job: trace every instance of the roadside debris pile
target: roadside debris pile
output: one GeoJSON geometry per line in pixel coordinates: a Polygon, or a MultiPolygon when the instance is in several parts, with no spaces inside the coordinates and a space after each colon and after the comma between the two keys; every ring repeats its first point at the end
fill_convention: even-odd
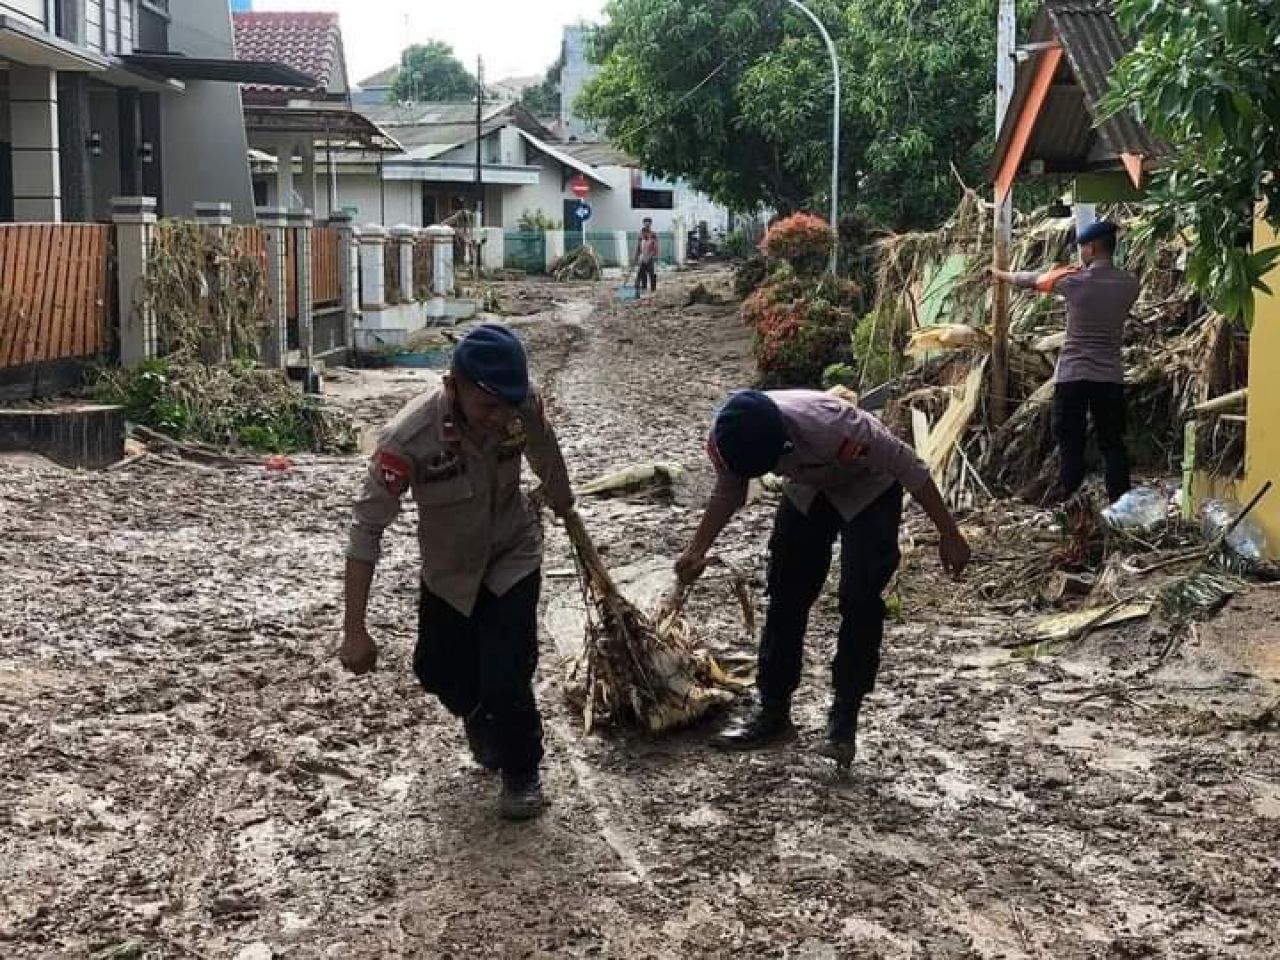
{"type": "Polygon", "coordinates": [[[90,389],[98,401],[122,406],[129,421],[157,432],[172,441],[191,441],[222,449],[247,449],[277,453],[305,451],[339,453],[354,450],[355,432],[349,418],[292,387],[280,371],[258,368],[261,308],[265,290],[260,262],[243,228],[229,228],[219,236],[184,221],[163,221],[158,224],[140,300],[156,319],[159,357],[129,370],[104,366],[97,374],[90,389]]]}
{"type": "Polygon", "coordinates": [[[653,734],[688,725],[713,709],[730,703],[744,685],[730,677],[707,652],[697,646],[693,632],[681,614],[683,602],[676,597],[650,617],[622,596],[604,564],[581,519],[575,512],[565,523],[572,544],[588,612],[584,651],[572,668],[568,689],[570,700],[581,710],[585,729],[589,733],[601,725],[638,728],[653,734]]]}
{"type": "Polygon", "coordinates": [[[549,269],[549,273],[554,280],[561,282],[576,280],[599,280],[603,275],[601,261],[592,246],[584,244],[556,260],[549,269]]]}
{"type": "MultiPolygon", "coordinates": [[[[995,493],[1040,503],[1051,492],[1058,468],[1050,424],[1053,368],[1065,331],[1065,310],[1052,298],[1012,295],[1011,308],[1010,383],[1011,416],[996,430],[988,428],[988,379],[977,374],[989,353],[990,287],[982,274],[990,261],[992,212],[989,204],[968,192],[951,220],[937,232],[894,235],[879,241],[878,301],[873,313],[917,361],[906,373],[877,390],[886,420],[900,435],[931,451],[930,459],[951,502],[971,506],[978,494],[995,493]]],[[[1231,327],[1221,315],[1205,307],[1185,283],[1177,267],[1181,249],[1169,243],[1150,256],[1131,255],[1130,265],[1142,278],[1143,291],[1126,331],[1131,447],[1136,467],[1169,473],[1182,457],[1184,422],[1202,414],[1209,400],[1239,387],[1242,376],[1231,327]]],[[[1041,210],[1017,223],[1011,259],[1013,270],[1040,269],[1072,260],[1072,218],[1056,218],[1041,210]]],[[[1228,476],[1240,467],[1241,429],[1203,430],[1198,462],[1228,476]]],[[[1123,220],[1124,209],[1112,213],[1123,220]]]]}
{"type": "Polygon", "coordinates": [[[1052,512],[1010,502],[992,502],[975,510],[969,523],[986,528],[999,546],[975,590],[990,610],[1009,618],[1002,626],[1007,645],[1031,656],[1062,643],[1079,642],[1100,628],[1151,617],[1170,646],[1160,657],[1165,660],[1176,646],[1252,581],[1275,580],[1280,573],[1264,562],[1264,533],[1250,517],[1253,507],[1272,491],[1266,487],[1241,510],[1214,499],[1203,504],[1197,516],[1188,516],[1177,492],[1154,486],[1140,486],[1101,512],[1086,494],[1052,512]]]}

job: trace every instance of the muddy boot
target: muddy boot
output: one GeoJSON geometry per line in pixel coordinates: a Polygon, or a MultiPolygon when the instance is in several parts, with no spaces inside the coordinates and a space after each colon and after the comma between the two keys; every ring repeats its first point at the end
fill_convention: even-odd
{"type": "Polygon", "coordinates": [[[497,771],[500,765],[497,751],[492,742],[490,725],[487,718],[478,709],[464,719],[464,726],[467,742],[474,761],[487,771],[497,771]]]}
{"type": "Polygon", "coordinates": [[[823,743],[817,748],[820,754],[835,761],[840,768],[847,768],[853,761],[856,754],[856,738],[858,721],[861,705],[861,699],[845,699],[837,698],[832,704],[826,733],[823,743]]]}
{"type": "Polygon", "coordinates": [[[795,737],[795,730],[791,722],[789,701],[772,701],[762,700],[752,708],[750,712],[741,717],[713,739],[712,744],[715,748],[726,751],[751,751],[787,742],[795,737]]]}
{"type": "Polygon", "coordinates": [[[546,806],[539,773],[535,770],[532,774],[515,774],[504,772],[501,792],[499,800],[499,814],[504,819],[514,821],[524,821],[532,819],[540,815],[546,806]]]}

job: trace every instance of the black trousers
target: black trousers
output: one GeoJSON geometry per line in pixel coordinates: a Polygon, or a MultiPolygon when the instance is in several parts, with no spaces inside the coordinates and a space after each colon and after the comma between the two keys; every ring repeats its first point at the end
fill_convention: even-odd
{"type": "Polygon", "coordinates": [[[838,535],[841,541],[841,569],[839,589],[840,624],[836,655],[831,665],[833,690],[838,699],[857,699],[873,690],[880,663],[885,614],[882,594],[899,565],[898,532],[902,513],[903,489],[897,484],[846,524],[827,498],[819,496],[806,517],[784,497],[778,511],[770,544],[768,572],[769,606],[759,653],[757,684],[763,701],[788,700],[801,680],[804,640],[810,609],[821,593],[831,564],[833,545],[838,535]]]}
{"type": "Polygon", "coordinates": [[[641,262],[638,271],[636,284],[637,290],[645,290],[646,283],[651,291],[656,291],[657,284],[656,269],[656,261],[651,261],[647,262],[641,262]]]}
{"type": "Polygon", "coordinates": [[[538,659],[537,615],[541,581],[540,572],[535,572],[498,597],[484,587],[470,618],[424,588],[419,605],[419,637],[414,656],[414,672],[425,689],[436,696],[451,714],[479,725],[480,734],[494,747],[502,771],[522,776],[535,771],[543,755],[541,721],[533,690],[533,679],[538,659]]]}
{"type": "Polygon", "coordinates": [[[1126,400],[1124,384],[1087,381],[1073,381],[1055,385],[1053,413],[1053,425],[1061,460],[1061,483],[1066,496],[1072,496],[1082,485],[1086,475],[1085,453],[1087,418],[1092,419],[1099,449],[1104,460],[1106,484],[1109,497],[1113,502],[1125,494],[1131,487],[1129,462],[1125,444],[1126,422],[1126,400]]]}

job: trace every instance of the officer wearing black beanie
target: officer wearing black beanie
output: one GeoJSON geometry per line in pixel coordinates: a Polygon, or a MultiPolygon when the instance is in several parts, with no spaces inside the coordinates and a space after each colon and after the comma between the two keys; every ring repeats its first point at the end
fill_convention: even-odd
{"type": "Polygon", "coordinates": [[[541,481],[546,501],[559,517],[573,510],[573,497],[560,448],[530,381],[524,348],[512,331],[490,323],[473,329],[455,348],[451,370],[440,387],[412,401],[383,432],[355,510],[346,563],[346,617],[340,660],[356,674],[373,669],[378,650],[366,627],[366,607],[384,530],[397,516],[404,493],[411,491],[417,507],[422,573],[418,640],[412,665],[422,685],[462,722],[475,761],[502,774],[501,813],[512,820],[535,816],[544,806],[538,767],[542,757],[542,726],[532,684],[538,657],[537,622],[542,544],[537,515],[520,489],[521,461],[526,458],[541,481]]]}
{"type": "Polygon", "coordinates": [[[886,615],[882,594],[899,564],[898,537],[905,488],[922,506],[940,531],[939,550],[944,568],[957,576],[969,562],[969,549],[923,461],[870,414],[830,394],[810,390],[742,391],[733,394],[716,414],[707,448],[717,472],[716,488],[690,545],[676,565],[682,583],[691,583],[705,570],[707,553],[734,513],[746,503],[749,480],[771,472],[787,478],[769,546],[767,617],[760,644],[757,677],[758,701],[750,712],[715,740],[720,748],[746,751],[792,737],[791,698],[800,683],[804,641],[810,609],[824,587],[836,538],[841,539],[840,626],[832,669],[833,698],[822,752],[843,765],[854,759],[858,719],[864,698],[875,687],[886,615]]]}

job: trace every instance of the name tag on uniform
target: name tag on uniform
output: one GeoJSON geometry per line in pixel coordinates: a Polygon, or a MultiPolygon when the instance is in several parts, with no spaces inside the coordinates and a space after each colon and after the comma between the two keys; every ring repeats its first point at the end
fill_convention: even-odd
{"type": "Polygon", "coordinates": [[[419,482],[426,484],[441,483],[456,478],[465,472],[465,462],[456,452],[441,452],[434,455],[420,471],[419,482]]]}

